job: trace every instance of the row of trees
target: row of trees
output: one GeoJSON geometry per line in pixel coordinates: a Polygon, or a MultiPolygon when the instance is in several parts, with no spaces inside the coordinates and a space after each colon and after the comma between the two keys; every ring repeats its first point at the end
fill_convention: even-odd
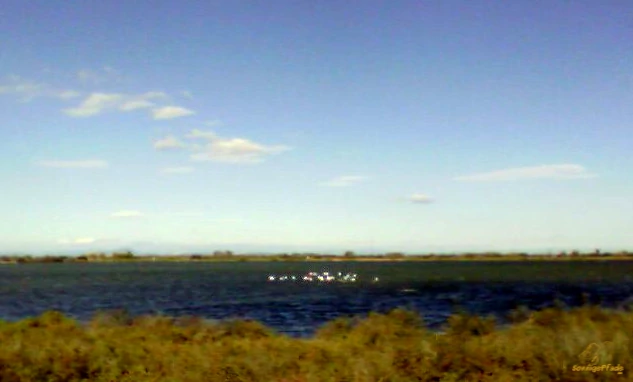
{"type": "MultiPolygon", "coordinates": [[[[614,252],[606,252],[596,249],[596,250],[584,253],[576,250],[568,252],[564,251],[554,254],[535,254],[531,255],[523,252],[509,253],[490,252],[481,253],[442,254],[406,255],[401,252],[392,252],[376,255],[358,255],[352,251],[343,252],[343,259],[356,259],[371,258],[395,260],[408,258],[431,259],[456,258],[472,259],[481,258],[511,258],[546,257],[567,258],[600,257],[616,256],[621,257],[633,257],[633,252],[624,251],[614,252]]],[[[0,256],[0,263],[29,263],[33,262],[44,263],[54,263],[84,261],[121,261],[152,258],[149,255],[139,256],[130,251],[118,251],[110,254],[101,252],[84,254],[79,256],[58,256],[54,255],[42,256],[19,255],[11,256],[0,256]]],[[[235,255],[231,250],[218,250],[208,254],[201,254],[170,256],[160,256],[164,259],[178,261],[184,259],[194,260],[215,259],[229,259],[246,260],[264,257],[271,260],[282,261],[321,260],[341,258],[340,255],[309,253],[281,253],[273,255],[235,255]]]]}

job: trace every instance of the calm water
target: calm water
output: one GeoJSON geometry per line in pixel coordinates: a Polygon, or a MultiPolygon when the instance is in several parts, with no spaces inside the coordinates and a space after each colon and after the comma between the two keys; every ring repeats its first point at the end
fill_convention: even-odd
{"type": "Polygon", "coordinates": [[[551,305],[556,298],[571,306],[582,305],[583,294],[588,294],[589,301],[607,306],[616,306],[628,301],[633,295],[633,262],[542,263],[458,262],[430,263],[278,263],[188,263],[46,264],[0,265],[0,319],[14,320],[39,314],[46,310],[55,309],[82,320],[88,319],[98,310],[125,309],[133,315],[161,312],[168,315],[195,315],[215,319],[240,317],[256,319],[281,332],[297,336],[309,335],[322,323],[336,317],[373,311],[386,311],[403,305],[421,312],[430,327],[438,329],[457,307],[479,314],[493,314],[501,318],[509,311],[522,305],[535,309],[551,305]],[[269,274],[303,274],[307,271],[325,271],[334,272],[356,272],[360,281],[351,284],[270,283],[266,279],[269,274]],[[374,275],[381,280],[377,283],[370,283],[374,275]]]}

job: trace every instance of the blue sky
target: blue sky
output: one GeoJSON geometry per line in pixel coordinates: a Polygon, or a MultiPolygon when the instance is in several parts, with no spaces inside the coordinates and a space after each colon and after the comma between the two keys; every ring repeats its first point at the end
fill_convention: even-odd
{"type": "Polygon", "coordinates": [[[229,249],[248,252],[288,251],[427,252],[502,250],[617,250],[633,248],[633,130],[633,4],[628,1],[379,1],[348,2],[280,1],[27,2],[8,0],[0,11],[0,175],[3,181],[0,196],[0,252],[75,253],[96,250],[132,249],[137,252],[182,253],[229,249]]]}

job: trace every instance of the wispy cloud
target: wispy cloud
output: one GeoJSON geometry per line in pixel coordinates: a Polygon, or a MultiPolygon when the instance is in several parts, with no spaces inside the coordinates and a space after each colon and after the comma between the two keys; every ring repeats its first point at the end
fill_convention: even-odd
{"type": "Polygon", "coordinates": [[[101,160],[78,160],[74,161],[52,160],[46,160],[44,161],[37,161],[36,164],[40,166],[46,167],[61,168],[78,168],[82,169],[101,168],[108,168],[108,162],[101,160]]]}
{"type": "Polygon", "coordinates": [[[144,216],[141,212],[134,210],[123,210],[121,211],[115,212],[110,215],[110,217],[115,218],[139,218],[144,216]]]}
{"type": "Polygon", "coordinates": [[[418,204],[428,204],[433,202],[433,199],[427,195],[419,193],[416,193],[411,195],[408,199],[410,202],[418,204]]]}
{"type": "Polygon", "coordinates": [[[203,141],[202,143],[198,143],[184,144],[174,137],[169,136],[155,142],[154,147],[161,150],[174,148],[188,148],[192,153],[189,158],[193,161],[209,161],[231,163],[258,163],[263,161],[266,156],[277,154],[290,149],[289,147],[278,145],[272,145],[270,146],[254,142],[250,140],[242,138],[227,138],[221,137],[210,131],[206,131],[195,129],[185,135],[185,139],[203,141]]]}
{"type": "Polygon", "coordinates": [[[74,117],[87,117],[97,115],[107,111],[117,111],[126,112],[146,108],[153,107],[154,103],[149,100],[165,98],[165,94],[161,92],[148,92],[136,95],[130,95],[119,93],[100,93],[96,92],[89,95],[77,106],[73,108],[68,108],[63,111],[68,115],[74,117]]]}
{"type": "Polygon", "coordinates": [[[249,140],[240,138],[235,138],[227,139],[219,138],[211,142],[199,152],[191,155],[191,159],[195,161],[209,161],[233,163],[258,163],[262,161],[265,156],[282,152],[289,149],[284,146],[267,146],[253,142],[249,140]]]}
{"type": "Polygon", "coordinates": [[[204,131],[196,129],[193,129],[190,133],[185,136],[186,138],[191,139],[206,139],[210,140],[218,138],[216,134],[210,131],[204,131]]]}
{"type": "Polygon", "coordinates": [[[164,106],[166,107],[157,108],[152,110],[152,115],[155,120],[161,120],[177,118],[192,115],[195,113],[190,110],[183,107],[175,106],[164,106]]]}
{"type": "Polygon", "coordinates": [[[74,117],[86,117],[99,114],[105,110],[114,108],[122,102],[124,97],[122,94],[112,93],[93,93],[86,98],[81,104],[73,108],[68,108],[63,111],[68,115],[74,117]]]}
{"type": "Polygon", "coordinates": [[[145,99],[137,99],[135,100],[130,100],[124,103],[119,106],[119,110],[124,111],[131,111],[140,109],[153,107],[155,104],[145,99]]]}
{"type": "Polygon", "coordinates": [[[107,81],[111,82],[119,79],[119,76],[116,70],[108,66],[102,67],[104,68],[94,70],[88,69],[83,69],[78,71],[76,75],[77,79],[83,83],[96,84],[101,84],[107,81]]]}
{"type": "Polygon", "coordinates": [[[185,147],[185,144],[172,135],[167,136],[167,137],[154,141],[154,148],[157,150],[181,149],[185,147]]]}
{"type": "MultiPolygon", "coordinates": [[[[63,109],[64,114],[73,117],[82,118],[95,116],[107,112],[128,112],[145,109],[152,109],[150,115],[154,120],[164,120],[193,115],[194,111],[178,106],[161,104],[160,100],[164,101],[168,99],[167,93],[151,91],[145,93],[135,94],[95,92],[85,95],[76,106],[63,109]]],[[[4,82],[0,81],[0,95],[5,94],[15,95],[22,101],[29,101],[38,97],[46,97],[67,100],[82,96],[81,92],[70,89],[61,89],[45,84],[27,80],[17,76],[11,76],[4,82]]],[[[78,72],[77,77],[80,81],[95,84],[106,82],[116,74],[113,69],[106,67],[102,70],[94,71],[85,69],[78,72]]]]}
{"type": "Polygon", "coordinates": [[[84,69],[77,72],[77,79],[78,79],[83,82],[101,82],[101,76],[98,75],[93,71],[86,69],[84,69]]]}
{"type": "Polygon", "coordinates": [[[280,145],[269,146],[261,144],[242,138],[226,138],[220,137],[211,132],[198,130],[192,130],[186,137],[190,139],[204,139],[207,141],[205,145],[192,145],[194,152],[190,157],[192,161],[210,161],[230,163],[260,163],[266,156],[280,153],[291,148],[280,145]]]}
{"type": "Polygon", "coordinates": [[[30,81],[24,80],[18,77],[12,77],[10,81],[0,86],[0,94],[13,94],[21,96],[30,99],[37,96],[41,95],[44,90],[45,85],[38,84],[30,81]]]}
{"type": "Polygon", "coordinates": [[[161,173],[170,174],[188,174],[194,172],[194,168],[192,167],[169,167],[162,169],[161,173]]]}
{"type": "Polygon", "coordinates": [[[346,187],[354,185],[367,180],[368,179],[366,176],[354,175],[347,175],[345,176],[341,176],[337,177],[325,182],[321,183],[321,185],[329,187],[346,187]]]}
{"type": "Polygon", "coordinates": [[[185,217],[190,218],[203,217],[206,215],[202,212],[170,212],[162,214],[162,216],[167,217],[185,217]]]}
{"type": "Polygon", "coordinates": [[[204,126],[205,125],[209,127],[214,127],[223,125],[223,123],[222,121],[218,119],[213,119],[215,120],[208,120],[204,122],[204,126]]]}
{"type": "Polygon", "coordinates": [[[17,76],[11,76],[8,80],[0,84],[0,94],[8,94],[17,96],[22,102],[27,102],[39,97],[44,97],[62,99],[62,100],[71,99],[81,95],[78,91],[67,89],[59,89],[47,84],[39,83],[21,78],[17,76]]]}
{"type": "Polygon", "coordinates": [[[82,94],[81,93],[77,91],[71,90],[57,90],[59,91],[55,91],[53,96],[58,98],[65,99],[70,99],[78,97],[82,94]]]}
{"type": "Polygon", "coordinates": [[[83,238],[67,239],[63,239],[57,240],[58,244],[69,245],[82,245],[95,243],[97,241],[95,238],[87,237],[81,237],[83,238]]]}
{"type": "Polygon", "coordinates": [[[584,179],[596,177],[596,175],[588,172],[583,166],[572,164],[559,164],[555,165],[546,165],[527,167],[513,168],[469,175],[455,177],[454,180],[459,181],[485,182],[492,181],[506,181],[536,179],[584,179]]]}

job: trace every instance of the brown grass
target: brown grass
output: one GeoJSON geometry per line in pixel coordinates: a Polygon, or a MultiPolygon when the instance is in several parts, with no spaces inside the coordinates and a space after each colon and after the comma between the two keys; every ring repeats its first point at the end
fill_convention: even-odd
{"type": "Polygon", "coordinates": [[[238,320],[214,323],[196,317],[174,318],[159,316],[129,317],[121,311],[96,315],[89,323],[79,323],[57,312],[48,312],[40,316],[12,323],[0,322],[0,382],[117,381],[141,382],[150,381],[280,381],[291,382],[343,381],[355,382],[456,381],[591,381],[626,380],[633,363],[628,334],[633,332],[633,313],[587,306],[570,310],[557,307],[536,312],[516,311],[511,325],[499,327],[494,319],[460,314],[451,317],[443,334],[437,334],[426,329],[422,320],[416,313],[400,309],[384,314],[371,313],[367,318],[338,318],[321,327],[311,339],[297,339],[278,334],[257,322],[238,320]],[[623,366],[623,375],[612,372],[573,371],[574,365],[585,365],[592,362],[623,366]]]}

